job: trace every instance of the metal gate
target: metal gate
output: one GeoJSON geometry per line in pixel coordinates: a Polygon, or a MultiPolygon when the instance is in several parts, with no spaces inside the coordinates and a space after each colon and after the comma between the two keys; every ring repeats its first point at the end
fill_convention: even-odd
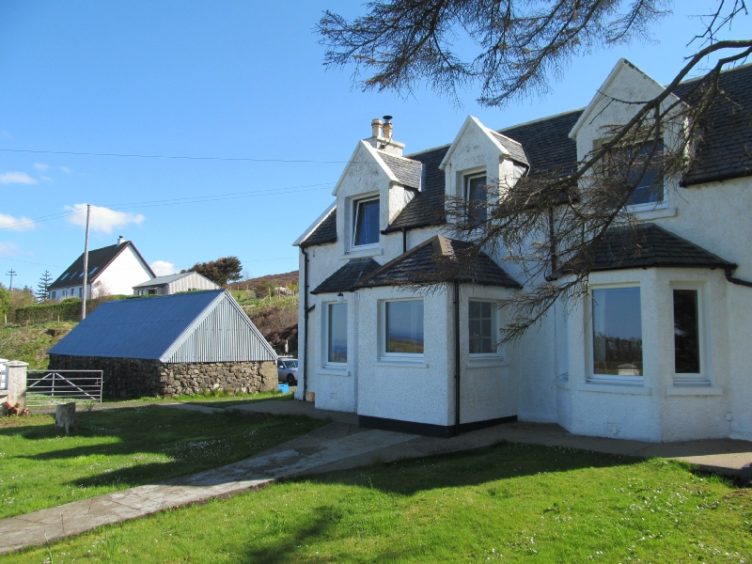
{"type": "Polygon", "coordinates": [[[60,403],[77,400],[85,401],[102,402],[103,370],[48,370],[46,371],[28,371],[27,376],[26,399],[26,405],[30,407],[60,403]]]}

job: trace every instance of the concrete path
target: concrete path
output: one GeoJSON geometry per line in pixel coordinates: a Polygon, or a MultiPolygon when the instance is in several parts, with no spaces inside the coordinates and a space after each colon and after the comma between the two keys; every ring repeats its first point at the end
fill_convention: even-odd
{"type": "Polygon", "coordinates": [[[0,521],[0,554],[73,536],[100,526],[145,516],[159,511],[254,489],[277,480],[365,466],[378,462],[386,462],[484,448],[503,441],[574,448],[606,453],[640,457],[666,457],[693,463],[703,469],[728,475],[748,482],[752,477],[752,442],[719,440],[659,444],[571,435],[556,425],[523,423],[503,424],[445,439],[358,428],[355,415],[315,410],[311,404],[295,401],[258,401],[245,404],[173,404],[175,408],[188,409],[207,414],[231,410],[242,412],[284,415],[303,415],[334,420],[328,425],[255,456],[236,463],[158,484],[151,484],[6,519],[0,521]]]}

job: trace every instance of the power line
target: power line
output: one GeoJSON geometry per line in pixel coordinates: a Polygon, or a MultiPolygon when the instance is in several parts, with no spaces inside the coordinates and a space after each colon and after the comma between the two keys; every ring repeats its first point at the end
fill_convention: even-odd
{"type": "MultiPolygon", "coordinates": [[[[116,208],[120,210],[139,208],[137,209],[212,202],[275,194],[285,195],[318,190],[331,186],[334,182],[323,182],[313,184],[299,185],[277,188],[267,188],[259,190],[236,192],[220,194],[187,196],[183,197],[140,201],[102,204],[100,207],[116,208]]],[[[31,220],[35,223],[45,223],[74,216],[78,212],[72,211],[64,211],[37,217],[31,220]]]]}
{"type": "Polygon", "coordinates": [[[123,153],[56,150],[16,148],[0,148],[0,152],[40,154],[77,156],[104,157],[154,159],[202,161],[250,162],[261,163],[304,164],[342,164],[350,161],[337,160],[295,159],[269,158],[241,157],[175,155],[157,154],[123,153]]]}

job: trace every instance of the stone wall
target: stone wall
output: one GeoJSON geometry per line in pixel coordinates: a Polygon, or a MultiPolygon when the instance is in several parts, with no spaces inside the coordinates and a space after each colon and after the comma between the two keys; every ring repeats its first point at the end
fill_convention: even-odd
{"type": "Polygon", "coordinates": [[[199,394],[212,391],[224,391],[230,393],[244,393],[273,390],[277,384],[276,362],[272,361],[253,362],[198,363],[166,364],[152,360],[94,357],[77,357],[57,355],[50,355],[49,368],[77,370],[94,369],[103,371],[104,385],[104,396],[110,398],[116,397],[122,398],[157,395],[199,394]]]}

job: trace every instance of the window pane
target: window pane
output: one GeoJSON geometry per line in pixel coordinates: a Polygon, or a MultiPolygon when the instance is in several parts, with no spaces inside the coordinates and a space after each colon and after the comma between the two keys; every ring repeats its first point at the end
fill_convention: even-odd
{"type": "Polygon", "coordinates": [[[347,362],[347,304],[343,303],[329,304],[328,335],[328,350],[327,361],[334,363],[343,363],[347,362]]]}
{"type": "Polygon", "coordinates": [[[468,321],[469,333],[469,350],[470,354],[481,353],[496,353],[495,342],[494,304],[490,302],[476,301],[469,301],[469,317],[468,321]]]}
{"type": "Polygon", "coordinates": [[[424,347],[423,312],[423,300],[411,300],[407,301],[386,302],[386,352],[393,353],[423,353],[424,347]]]}
{"type": "Polygon", "coordinates": [[[364,245],[378,242],[379,238],[379,200],[372,200],[356,202],[356,209],[355,211],[356,221],[354,241],[354,245],[364,245]]]}
{"type": "Polygon", "coordinates": [[[468,208],[468,218],[471,223],[479,223],[486,220],[487,216],[487,202],[486,179],[485,175],[477,175],[465,177],[465,196],[468,208]]]}
{"type": "Polygon", "coordinates": [[[635,187],[628,201],[628,205],[644,204],[661,202],[663,198],[663,169],[662,165],[663,147],[661,142],[655,148],[653,142],[647,142],[630,149],[629,156],[632,163],[628,175],[628,184],[635,187]]]}
{"type": "Polygon", "coordinates": [[[595,289],[592,294],[593,336],[593,373],[601,375],[641,376],[643,372],[640,300],[640,290],[636,287],[631,288],[595,289]]]}
{"type": "Polygon", "coordinates": [[[675,347],[675,373],[700,374],[699,326],[698,307],[698,292],[694,290],[673,290],[674,325],[675,347]]]}

